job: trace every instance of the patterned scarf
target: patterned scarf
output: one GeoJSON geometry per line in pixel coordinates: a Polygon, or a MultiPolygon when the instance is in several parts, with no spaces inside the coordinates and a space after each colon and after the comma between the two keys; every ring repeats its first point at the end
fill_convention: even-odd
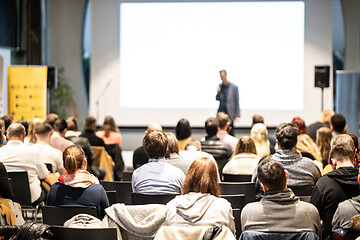
{"type": "Polygon", "coordinates": [[[85,170],[79,170],[74,174],[75,173],[69,174],[66,170],[58,179],[60,183],[68,186],[75,187],[86,188],[90,186],[92,184],[99,184],[99,182],[97,178],[96,177],[85,170]]]}

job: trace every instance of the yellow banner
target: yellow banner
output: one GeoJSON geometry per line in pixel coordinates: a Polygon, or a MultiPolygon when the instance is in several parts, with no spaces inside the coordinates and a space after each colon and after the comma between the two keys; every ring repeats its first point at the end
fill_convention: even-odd
{"type": "Polygon", "coordinates": [[[15,122],[22,119],[30,121],[35,118],[45,119],[46,115],[46,103],[47,73],[47,66],[12,66],[8,68],[8,115],[12,116],[15,122]]]}

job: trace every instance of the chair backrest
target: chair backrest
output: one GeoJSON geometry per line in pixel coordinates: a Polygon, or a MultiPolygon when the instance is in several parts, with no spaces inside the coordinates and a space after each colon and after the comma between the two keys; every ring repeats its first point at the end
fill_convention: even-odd
{"type": "Polygon", "coordinates": [[[319,240],[319,238],[317,234],[313,232],[265,232],[249,231],[245,231],[243,232],[242,232],[240,237],[239,240],[280,240],[278,239],[285,240],[319,240]]]}
{"type": "Polygon", "coordinates": [[[116,203],[117,203],[116,191],[106,191],[106,194],[108,198],[110,206],[116,203]]]}
{"type": "Polygon", "coordinates": [[[227,174],[223,173],[223,181],[226,182],[251,182],[252,175],[250,174],[227,174]]]}
{"type": "Polygon", "coordinates": [[[175,198],[178,194],[157,195],[149,195],[137,193],[131,193],[132,204],[134,205],[153,204],[166,204],[171,200],[175,198]]]}
{"type": "Polygon", "coordinates": [[[53,171],[52,164],[48,163],[45,163],[46,166],[48,170],[52,173],[53,173],[53,171]]]}
{"type": "Polygon", "coordinates": [[[1,226],[0,227],[0,239],[9,240],[18,230],[18,226],[13,226],[3,225],[1,226]]]}
{"type": "Polygon", "coordinates": [[[304,185],[292,186],[288,185],[288,189],[289,188],[293,191],[296,196],[311,196],[313,188],[313,185],[304,185]]]}
{"type": "Polygon", "coordinates": [[[242,231],[241,226],[241,213],[242,209],[234,209],[232,210],[235,224],[236,234],[236,239],[239,239],[240,236],[242,231]]]}
{"type": "Polygon", "coordinates": [[[53,234],[53,240],[90,240],[88,239],[95,240],[117,240],[117,236],[116,229],[114,228],[71,228],[56,226],[52,226],[51,230],[53,234]]]}
{"type": "Polygon", "coordinates": [[[14,201],[18,203],[22,206],[31,206],[31,198],[30,187],[28,177],[28,175],[26,171],[22,171],[20,172],[8,172],[8,176],[11,180],[11,184],[14,195],[14,201]]]}
{"type": "Polygon", "coordinates": [[[47,206],[43,206],[42,209],[43,219],[43,223],[51,225],[56,225],[61,226],[68,220],[74,216],[83,213],[97,217],[97,214],[96,207],[65,207],[47,206]]]}
{"type": "Polygon", "coordinates": [[[224,195],[244,194],[245,194],[245,203],[254,202],[255,200],[255,183],[253,182],[221,182],[219,183],[221,190],[221,194],[224,195]]]}
{"type": "Polygon", "coordinates": [[[106,147],[105,147],[107,151],[112,158],[115,164],[114,167],[114,179],[115,181],[119,181],[122,180],[122,173],[124,169],[125,164],[124,163],[122,155],[122,150],[119,146],[118,144],[106,144],[106,147]]]}
{"type": "Polygon", "coordinates": [[[221,197],[226,199],[226,200],[230,202],[233,209],[241,209],[246,205],[245,202],[245,194],[236,194],[234,195],[221,195],[221,197]]]}
{"type": "Polygon", "coordinates": [[[123,176],[122,180],[125,181],[131,181],[132,180],[132,176],[133,172],[127,171],[123,171],[123,173],[122,178],[123,176]]]}
{"type": "Polygon", "coordinates": [[[130,181],[105,181],[100,181],[101,185],[103,186],[106,191],[116,191],[116,199],[117,203],[131,204],[131,198],[132,186],[130,181]]]}

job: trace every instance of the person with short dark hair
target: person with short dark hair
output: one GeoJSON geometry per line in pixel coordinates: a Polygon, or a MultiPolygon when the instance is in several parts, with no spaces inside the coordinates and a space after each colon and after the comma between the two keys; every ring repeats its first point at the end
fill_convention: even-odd
{"type": "Polygon", "coordinates": [[[165,161],[168,144],[168,138],[164,132],[155,130],[147,133],[143,139],[143,146],[149,158],[148,163],[143,165],[134,171],[132,177],[132,186],[133,192],[152,195],[163,194],[176,194],[181,192],[181,188],[185,178],[184,173],[178,168],[173,166],[165,161]]]}
{"type": "Polygon", "coordinates": [[[45,122],[49,123],[52,128],[54,128],[54,127],[56,120],[60,119],[59,118],[58,115],[54,113],[51,113],[47,115],[45,122]]]}
{"type": "Polygon", "coordinates": [[[344,116],[340,114],[334,114],[331,118],[330,126],[333,132],[333,137],[337,137],[335,136],[346,133],[345,129],[346,125],[346,120],[344,116]]]}
{"type": "Polygon", "coordinates": [[[54,172],[60,172],[60,176],[65,170],[63,166],[62,152],[61,151],[50,146],[50,141],[52,133],[52,127],[47,123],[43,122],[35,125],[35,135],[37,140],[36,144],[32,145],[31,147],[39,154],[39,158],[46,164],[51,164],[53,173],[54,172]]]}
{"type": "Polygon", "coordinates": [[[330,124],[331,118],[334,114],[334,111],[328,109],[321,112],[321,119],[318,121],[309,125],[307,128],[308,135],[315,141],[316,141],[317,137],[317,132],[320,128],[325,127],[330,128],[330,124]]]}
{"type": "Polygon", "coordinates": [[[331,143],[332,147],[329,158],[334,170],[321,177],[314,187],[311,197],[310,202],[318,209],[320,216],[324,223],[324,236],[327,237],[331,232],[331,225],[334,214],[340,202],[351,198],[360,195],[358,179],[358,170],[354,166],[354,161],[355,149],[353,141],[349,135],[341,134],[334,138],[331,143]]]}
{"type": "Polygon", "coordinates": [[[264,125],[264,119],[262,115],[256,114],[254,116],[253,114],[252,121],[252,125],[254,125],[258,123],[263,123],[264,125]]]}
{"type": "Polygon", "coordinates": [[[216,135],[218,131],[219,126],[219,122],[217,118],[208,118],[205,123],[205,130],[207,134],[205,138],[205,140],[201,141],[201,147],[203,151],[208,153],[212,155],[215,159],[218,164],[219,172],[221,178],[222,175],[222,171],[229,158],[231,157],[233,152],[230,145],[221,141],[220,140],[216,135]]]}
{"type": "Polygon", "coordinates": [[[235,137],[230,135],[229,133],[231,130],[231,121],[227,113],[220,112],[218,113],[217,114],[217,118],[219,122],[219,129],[216,135],[220,140],[230,145],[232,149],[233,152],[238,142],[238,138],[235,137]]]}
{"type": "Polygon", "coordinates": [[[54,128],[54,132],[51,136],[50,143],[51,146],[61,151],[62,152],[69,146],[74,145],[74,143],[64,138],[67,131],[67,124],[65,120],[63,119],[59,119],[55,121],[54,128]]]}
{"type": "Polygon", "coordinates": [[[257,175],[261,185],[265,192],[263,197],[260,202],[248,203],[243,209],[241,215],[241,220],[242,230],[266,232],[301,232],[310,231],[316,233],[321,238],[321,227],[319,214],[316,208],[310,203],[300,201],[299,197],[295,196],[291,189],[287,187],[287,179],[289,178],[289,174],[282,164],[274,159],[272,156],[266,156],[259,161],[257,169],[257,175]]]}
{"type": "Polygon", "coordinates": [[[89,116],[85,118],[84,125],[84,130],[81,134],[80,136],[82,137],[86,137],[89,141],[91,146],[101,146],[105,147],[105,143],[104,143],[103,139],[99,138],[95,133],[96,127],[96,121],[95,117],[91,116],[89,116]]]}
{"type": "Polygon", "coordinates": [[[192,130],[190,124],[188,120],[183,118],[184,119],[180,119],[176,126],[175,130],[177,141],[178,141],[179,151],[181,151],[185,150],[185,145],[187,141],[191,139],[192,130]]]}
{"type": "Polygon", "coordinates": [[[192,163],[190,167],[182,188],[182,194],[169,202],[166,206],[165,225],[172,226],[187,226],[191,227],[196,226],[227,226],[235,236],[235,229],[234,218],[232,212],[231,204],[226,199],[220,198],[220,190],[216,164],[212,159],[204,158],[199,158],[192,163]]]}

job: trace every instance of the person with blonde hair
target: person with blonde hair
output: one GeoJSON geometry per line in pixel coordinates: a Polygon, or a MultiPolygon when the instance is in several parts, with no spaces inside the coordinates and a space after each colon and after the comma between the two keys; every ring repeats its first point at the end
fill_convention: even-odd
{"type": "Polygon", "coordinates": [[[303,157],[307,157],[315,161],[314,163],[318,166],[321,171],[322,171],[323,166],[321,160],[322,162],[322,159],[319,151],[318,148],[315,143],[308,134],[301,134],[296,138],[298,138],[296,146],[296,150],[301,153],[301,154],[303,157]]]}
{"type": "Polygon", "coordinates": [[[250,133],[251,137],[255,144],[256,148],[256,154],[261,157],[259,158],[270,155],[270,143],[267,137],[268,132],[266,126],[262,123],[256,123],[258,124],[254,124],[252,128],[250,133]]]}
{"type": "Polygon", "coordinates": [[[332,133],[331,129],[326,127],[322,127],[317,130],[316,140],[316,144],[319,150],[321,157],[323,166],[326,166],[329,162],[329,155],[331,148],[332,133]]]}
{"type": "Polygon", "coordinates": [[[24,143],[29,144],[29,145],[36,144],[37,140],[35,134],[35,126],[38,124],[43,122],[44,121],[38,118],[34,118],[29,124],[28,133],[24,140],[24,143]]]}
{"type": "Polygon", "coordinates": [[[260,158],[257,154],[256,146],[252,138],[251,138],[247,136],[242,136],[239,140],[232,157],[226,165],[224,166],[223,171],[224,174],[252,174],[256,168],[259,160],[260,160],[260,158]]]}
{"type": "Polygon", "coordinates": [[[186,176],[182,189],[182,194],[169,202],[166,206],[165,225],[170,226],[187,226],[191,227],[196,226],[227,226],[235,236],[235,225],[231,205],[226,199],[220,198],[219,178],[218,178],[216,162],[214,160],[206,158],[199,158],[194,161],[190,167],[186,176]]]}
{"type": "Polygon", "coordinates": [[[55,206],[96,206],[98,217],[105,217],[105,208],[109,207],[109,202],[106,193],[104,189],[95,176],[86,171],[87,163],[84,152],[79,146],[71,145],[64,150],[63,155],[63,160],[66,171],[59,178],[59,182],[53,184],[48,194],[46,201],[46,205],[55,206]]]}

